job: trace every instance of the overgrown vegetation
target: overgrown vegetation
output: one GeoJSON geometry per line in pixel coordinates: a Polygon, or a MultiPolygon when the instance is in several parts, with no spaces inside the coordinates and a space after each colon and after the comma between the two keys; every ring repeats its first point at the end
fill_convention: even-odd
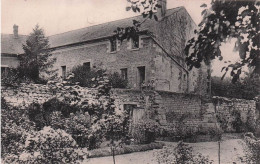
{"type": "Polygon", "coordinates": [[[260,79],[258,75],[247,75],[246,77],[242,79],[237,81],[236,83],[232,83],[231,80],[232,79],[226,78],[222,80],[220,77],[212,77],[211,86],[211,91],[213,96],[218,96],[234,98],[245,99],[253,99],[259,94],[260,90],[260,79]]]}
{"type": "Polygon", "coordinates": [[[86,158],[87,152],[77,148],[77,145],[74,139],[72,139],[71,135],[60,129],[55,130],[49,127],[45,126],[39,132],[36,127],[35,122],[29,119],[29,110],[22,110],[17,108],[13,108],[7,104],[2,97],[1,102],[2,111],[1,120],[1,155],[5,163],[66,163],[77,163],[82,160],[86,158]]]}

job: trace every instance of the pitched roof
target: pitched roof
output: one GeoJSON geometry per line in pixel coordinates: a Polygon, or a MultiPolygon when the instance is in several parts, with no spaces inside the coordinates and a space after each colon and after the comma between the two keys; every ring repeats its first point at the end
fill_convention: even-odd
{"type": "Polygon", "coordinates": [[[22,54],[24,52],[22,46],[24,44],[25,44],[27,37],[26,35],[19,35],[18,38],[15,38],[13,34],[1,34],[1,53],[8,54],[22,54]]]}
{"type": "MultiPolygon", "coordinates": [[[[79,43],[85,41],[93,40],[96,39],[113,35],[113,31],[118,27],[125,27],[130,26],[133,24],[132,20],[136,20],[141,22],[145,19],[141,15],[137,16],[114,21],[101,24],[87,27],[62,33],[54,35],[47,37],[49,38],[50,48],[62,46],[70,44],[79,43]]],[[[19,35],[19,37],[15,39],[13,34],[1,34],[1,53],[10,54],[21,54],[24,52],[22,46],[25,43],[28,36],[26,35],[19,35]]],[[[144,30],[149,29],[157,22],[148,18],[141,26],[140,30],[144,30]]],[[[176,7],[178,8],[168,9],[166,12],[166,17],[169,16],[183,8],[184,7],[176,7]]]]}
{"type": "MultiPolygon", "coordinates": [[[[132,17],[114,21],[88,27],[75,30],[50,36],[49,37],[50,46],[53,47],[63,46],[65,45],[82,42],[85,41],[96,39],[103,37],[109,36],[114,34],[113,31],[118,27],[125,27],[133,25],[133,24],[132,20],[136,20],[141,22],[145,19],[140,15],[138,16],[132,17]]],[[[141,30],[143,30],[148,29],[156,23],[154,20],[148,19],[141,25],[140,31],[141,30]]],[[[184,7],[176,7],[178,8],[168,9],[165,16],[169,16],[178,11],[184,7]]]]}

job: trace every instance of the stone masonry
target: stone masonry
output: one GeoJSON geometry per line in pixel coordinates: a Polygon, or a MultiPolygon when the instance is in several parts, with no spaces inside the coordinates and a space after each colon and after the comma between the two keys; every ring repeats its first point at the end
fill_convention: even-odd
{"type": "MultiPolygon", "coordinates": [[[[112,89],[111,94],[115,101],[116,108],[118,112],[126,109],[126,106],[132,106],[135,111],[136,119],[141,119],[144,114],[153,110],[154,115],[150,118],[157,120],[163,128],[164,127],[174,124],[183,118],[185,125],[196,130],[200,127],[208,128],[216,126],[217,122],[216,115],[221,113],[226,120],[229,120],[229,132],[235,131],[231,127],[230,123],[232,120],[232,110],[238,110],[241,114],[242,121],[245,122],[249,111],[252,116],[254,116],[256,105],[255,101],[251,100],[232,99],[216,97],[206,103],[200,96],[192,94],[175,93],[162,91],[122,89],[112,89]]],[[[89,102],[95,99],[98,92],[97,89],[91,89],[78,86],[76,87],[66,86],[61,83],[53,83],[48,85],[32,84],[27,85],[25,84],[18,88],[2,88],[1,92],[6,101],[12,105],[24,109],[33,102],[42,103],[50,99],[59,96],[65,96],[73,97],[73,93],[76,91],[83,99],[87,99],[89,102]]],[[[255,120],[255,117],[251,118],[255,120]]]]}

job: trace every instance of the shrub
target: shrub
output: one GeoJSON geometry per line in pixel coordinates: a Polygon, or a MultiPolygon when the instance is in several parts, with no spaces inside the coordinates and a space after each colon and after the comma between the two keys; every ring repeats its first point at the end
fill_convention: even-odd
{"type": "Polygon", "coordinates": [[[260,119],[257,119],[256,122],[255,131],[255,135],[256,137],[260,137],[260,119]]]}
{"type": "Polygon", "coordinates": [[[41,105],[36,103],[32,103],[28,108],[28,113],[30,120],[34,122],[36,124],[36,128],[39,130],[40,130],[45,126],[50,126],[51,119],[53,112],[59,111],[61,115],[61,117],[60,119],[68,118],[69,117],[71,113],[75,113],[80,110],[77,107],[64,102],[65,101],[59,101],[58,99],[54,98],[52,99],[51,99],[41,105]]]}
{"type": "Polygon", "coordinates": [[[233,115],[235,119],[231,122],[231,124],[233,128],[236,132],[244,132],[245,128],[244,130],[244,124],[241,118],[241,113],[238,111],[234,110],[233,112],[232,110],[232,117],[233,115]]]}
{"type": "Polygon", "coordinates": [[[255,164],[259,163],[260,159],[260,139],[255,137],[252,132],[251,134],[250,132],[244,135],[244,139],[246,143],[248,148],[245,150],[246,154],[245,159],[244,157],[245,161],[243,162],[255,164]]]}
{"type": "Polygon", "coordinates": [[[229,121],[227,119],[225,115],[226,114],[221,113],[217,113],[216,117],[218,122],[219,124],[220,122],[220,125],[221,129],[225,132],[227,132],[228,128],[229,121]]]}
{"type": "Polygon", "coordinates": [[[140,119],[134,126],[133,124],[132,136],[137,143],[142,144],[147,144],[155,141],[156,138],[159,132],[159,126],[158,122],[155,121],[147,118],[143,118],[145,119],[140,119]]]}
{"type": "Polygon", "coordinates": [[[109,83],[112,87],[113,88],[127,88],[127,82],[128,84],[127,80],[123,79],[119,73],[117,72],[114,73],[109,75],[109,83]]]}
{"type": "Polygon", "coordinates": [[[15,154],[17,154],[23,150],[23,145],[25,141],[26,134],[31,131],[35,130],[35,126],[34,123],[29,120],[27,113],[25,110],[21,110],[17,108],[11,108],[2,97],[1,100],[1,108],[2,106],[1,113],[1,154],[3,157],[10,153],[15,154]]]}
{"type": "Polygon", "coordinates": [[[12,154],[6,157],[5,160],[6,163],[61,163],[77,163],[87,157],[87,152],[80,149],[78,149],[77,145],[74,139],[68,134],[64,131],[59,129],[55,130],[49,127],[44,127],[43,130],[29,134],[26,138],[25,145],[25,150],[17,156],[12,154]]]}
{"type": "Polygon", "coordinates": [[[157,162],[160,164],[170,164],[168,163],[177,164],[199,164],[197,163],[206,164],[210,164],[214,161],[209,160],[208,157],[205,157],[200,154],[193,154],[193,148],[188,145],[180,141],[176,147],[175,148],[169,147],[165,147],[157,152],[156,155],[157,162]]]}
{"type": "Polygon", "coordinates": [[[63,117],[60,111],[56,111],[51,114],[50,126],[55,129],[62,129],[68,133],[71,134],[73,138],[77,143],[80,147],[88,147],[90,143],[91,144],[88,137],[89,137],[91,123],[89,114],[86,112],[84,113],[80,111],[75,113],[70,113],[70,116],[67,118],[63,117]]]}
{"type": "Polygon", "coordinates": [[[73,74],[69,80],[68,78],[68,81],[75,84],[76,83],[83,87],[87,87],[91,88],[96,87],[100,84],[97,83],[103,78],[105,74],[105,70],[99,69],[101,70],[92,69],[94,70],[92,70],[87,67],[83,65],[79,65],[79,66],[74,67],[71,72],[73,74]]]}

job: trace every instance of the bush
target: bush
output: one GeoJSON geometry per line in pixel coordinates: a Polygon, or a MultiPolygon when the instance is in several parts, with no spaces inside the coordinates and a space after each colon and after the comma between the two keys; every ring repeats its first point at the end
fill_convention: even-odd
{"type": "Polygon", "coordinates": [[[242,132],[246,131],[245,130],[244,124],[241,118],[241,113],[238,111],[234,110],[233,112],[232,110],[232,116],[236,117],[235,118],[231,123],[232,126],[235,131],[239,133],[242,132]]]}
{"type": "Polygon", "coordinates": [[[127,80],[123,79],[119,73],[117,72],[114,73],[109,75],[109,83],[112,87],[113,88],[127,88],[127,82],[128,84],[127,80]]]}
{"type": "Polygon", "coordinates": [[[60,111],[61,117],[60,119],[69,118],[71,113],[75,113],[80,110],[75,106],[69,104],[58,100],[59,99],[54,98],[52,99],[51,99],[41,105],[36,103],[31,103],[33,104],[29,105],[28,110],[29,119],[35,123],[38,130],[40,130],[45,126],[50,126],[51,119],[53,111],[54,112],[60,111]]]}
{"type": "Polygon", "coordinates": [[[17,108],[12,108],[8,105],[4,99],[5,98],[1,98],[1,108],[2,106],[1,113],[1,154],[4,158],[7,154],[17,154],[23,150],[23,145],[25,141],[25,138],[28,132],[33,131],[35,130],[35,126],[34,123],[29,120],[27,113],[25,110],[21,110],[17,108]]]}
{"type": "Polygon", "coordinates": [[[140,119],[134,126],[133,124],[132,136],[135,142],[141,144],[147,144],[155,141],[156,138],[159,132],[159,126],[158,122],[155,121],[147,118],[143,118],[145,119],[140,119]]]}
{"type": "Polygon", "coordinates": [[[251,134],[250,132],[244,135],[244,139],[246,143],[248,148],[245,150],[246,154],[245,159],[244,157],[244,162],[249,163],[255,164],[259,163],[260,159],[260,139],[255,137],[252,132],[251,134]]]}
{"type": "Polygon", "coordinates": [[[256,122],[255,131],[255,135],[256,137],[260,137],[260,119],[257,119],[256,122]]]}
{"type": "Polygon", "coordinates": [[[5,163],[77,163],[87,157],[87,152],[82,150],[78,149],[77,145],[74,139],[68,134],[64,131],[59,129],[55,130],[49,127],[44,127],[43,130],[37,132],[31,133],[26,137],[25,146],[25,150],[21,153],[19,155],[15,155],[11,154],[5,158],[5,163]]]}
{"type": "Polygon", "coordinates": [[[205,157],[200,154],[193,154],[193,148],[186,144],[184,144],[181,140],[175,148],[169,147],[165,147],[161,150],[159,150],[156,154],[157,162],[160,164],[170,164],[168,163],[175,164],[199,164],[197,163],[204,164],[210,164],[214,162],[210,160],[209,161],[208,157],[205,157]]]}
{"type": "Polygon", "coordinates": [[[83,65],[79,65],[79,66],[74,67],[71,72],[73,74],[69,80],[68,78],[68,81],[74,84],[77,83],[81,86],[83,87],[87,87],[91,88],[96,87],[100,84],[98,83],[104,76],[106,71],[101,69],[99,70],[92,70],[87,67],[83,65]]]}

